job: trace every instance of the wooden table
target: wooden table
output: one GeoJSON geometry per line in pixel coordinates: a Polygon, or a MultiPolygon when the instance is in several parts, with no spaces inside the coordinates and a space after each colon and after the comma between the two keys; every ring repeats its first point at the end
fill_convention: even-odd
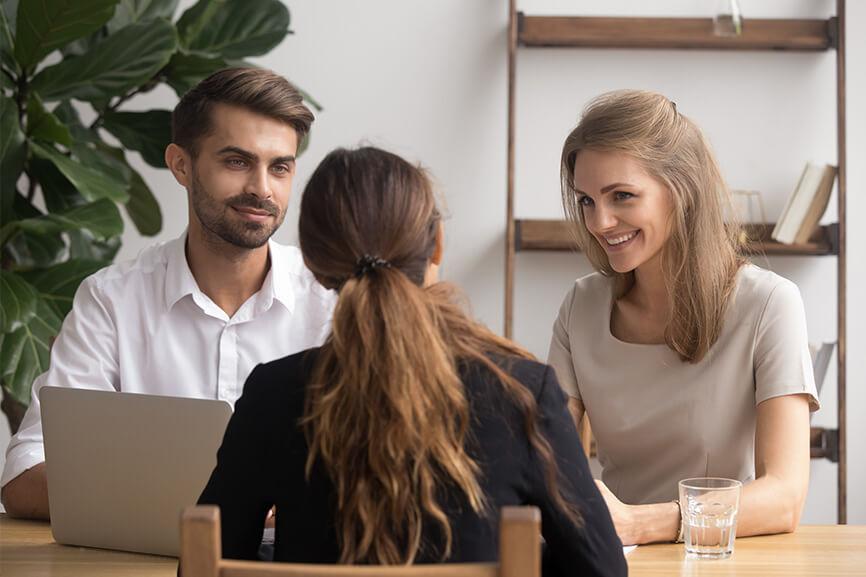
{"type": "MultiPolygon", "coordinates": [[[[763,577],[805,577],[866,576],[866,526],[803,526],[795,534],[737,539],[732,559],[720,561],[688,561],[684,559],[683,545],[668,544],[639,547],[628,555],[630,577],[715,576],[763,577]]],[[[48,523],[12,520],[0,514],[0,576],[12,577],[172,577],[176,575],[177,561],[170,558],[64,546],[54,543],[48,523]]]]}
{"type": "Polygon", "coordinates": [[[4,515],[0,515],[0,576],[5,577],[176,577],[177,560],[173,558],[58,545],[54,540],[47,522],[24,521],[11,519],[4,515]]]}
{"type": "Polygon", "coordinates": [[[773,577],[805,577],[866,576],[866,526],[836,525],[820,526],[801,526],[794,534],[741,538],[736,540],[732,558],[725,560],[685,560],[683,544],[661,544],[639,547],[628,555],[629,575],[633,577],[704,576],[773,577]]]}

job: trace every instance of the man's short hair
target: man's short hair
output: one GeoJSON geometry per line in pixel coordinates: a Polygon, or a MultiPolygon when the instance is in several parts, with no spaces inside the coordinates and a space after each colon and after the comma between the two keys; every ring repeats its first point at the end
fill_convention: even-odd
{"type": "Polygon", "coordinates": [[[285,123],[293,127],[297,134],[299,145],[308,132],[314,119],[312,112],[304,104],[300,92],[283,77],[269,70],[257,68],[245,67],[223,69],[212,74],[200,82],[182,97],[172,113],[172,141],[185,149],[194,156],[198,151],[198,141],[211,131],[213,125],[211,113],[214,104],[224,104],[238,106],[285,123]]]}

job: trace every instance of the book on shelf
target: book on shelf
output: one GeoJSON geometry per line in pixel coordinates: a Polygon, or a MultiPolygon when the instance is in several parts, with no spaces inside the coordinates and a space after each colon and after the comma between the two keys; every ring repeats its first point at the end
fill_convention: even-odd
{"type": "Polygon", "coordinates": [[[837,169],[833,165],[808,163],[803,172],[793,193],[789,196],[781,216],[773,230],[771,238],[781,243],[790,244],[798,244],[807,243],[818,226],[820,220],[826,210],[836,177],[837,169]]]}

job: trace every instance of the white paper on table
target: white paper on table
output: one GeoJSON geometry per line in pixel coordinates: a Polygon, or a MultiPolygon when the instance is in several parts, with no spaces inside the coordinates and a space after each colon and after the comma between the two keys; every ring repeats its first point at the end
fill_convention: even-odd
{"type": "Polygon", "coordinates": [[[637,545],[633,545],[631,546],[623,546],[623,555],[627,555],[635,549],[637,548],[637,545]]]}

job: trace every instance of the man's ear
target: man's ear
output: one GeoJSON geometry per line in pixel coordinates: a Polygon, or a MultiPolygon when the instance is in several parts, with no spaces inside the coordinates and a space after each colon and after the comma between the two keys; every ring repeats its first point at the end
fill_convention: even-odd
{"type": "Polygon", "coordinates": [[[441,265],[444,249],[444,225],[440,222],[436,235],[434,251],[431,257],[431,263],[435,265],[441,265]]]}
{"type": "Polygon", "coordinates": [[[165,153],[165,163],[174,176],[177,182],[183,187],[188,188],[192,181],[192,159],[189,153],[183,148],[174,143],[170,143],[166,148],[165,153]]]}

